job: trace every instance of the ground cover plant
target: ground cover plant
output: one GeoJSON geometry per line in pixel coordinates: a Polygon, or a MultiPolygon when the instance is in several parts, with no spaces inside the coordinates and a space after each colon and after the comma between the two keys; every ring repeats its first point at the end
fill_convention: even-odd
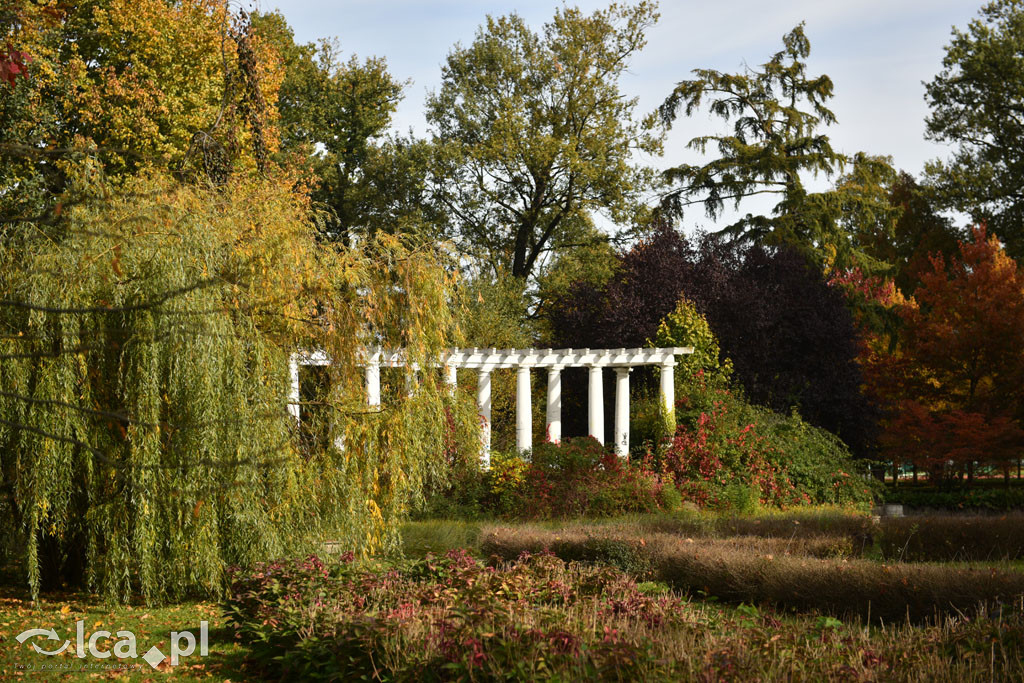
{"type": "Polygon", "coordinates": [[[900,623],[874,628],[813,613],[794,615],[749,604],[729,607],[689,598],[659,582],[638,582],[626,573],[606,566],[563,561],[549,554],[524,554],[510,562],[477,560],[459,549],[440,557],[430,556],[418,561],[374,567],[311,558],[263,564],[237,574],[228,604],[228,615],[262,674],[277,678],[393,680],[978,680],[1021,678],[1023,674],[1024,625],[1019,611],[995,615],[980,612],[944,617],[920,628],[900,623]]]}

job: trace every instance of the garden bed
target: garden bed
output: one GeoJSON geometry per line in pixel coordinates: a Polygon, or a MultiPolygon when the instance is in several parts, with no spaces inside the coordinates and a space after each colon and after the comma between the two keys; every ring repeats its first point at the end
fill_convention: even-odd
{"type": "Polygon", "coordinates": [[[316,558],[263,565],[237,575],[228,607],[231,620],[263,676],[288,679],[439,680],[920,680],[953,681],[1010,680],[1024,678],[1024,624],[1018,611],[992,618],[982,612],[938,618],[923,627],[897,623],[871,628],[818,614],[790,614],[747,604],[732,607],[690,598],[658,582],[640,582],[613,567],[564,562],[552,555],[524,555],[513,561],[486,565],[462,551],[451,551],[444,557],[386,566],[360,566],[346,562],[327,565],[316,558]]]}

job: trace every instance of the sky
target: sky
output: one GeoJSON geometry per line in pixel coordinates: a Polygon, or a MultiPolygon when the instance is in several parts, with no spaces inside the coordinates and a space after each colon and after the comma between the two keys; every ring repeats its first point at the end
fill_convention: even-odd
{"type": "MultiPolygon", "coordinates": [[[[781,48],[781,37],[802,20],[811,45],[808,74],[829,74],[836,90],[830,105],[839,122],[826,130],[836,149],[851,154],[858,151],[891,156],[897,168],[919,175],[926,161],[949,156],[950,149],[924,139],[927,110],[923,83],[938,74],[953,25],[964,29],[982,6],[982,0],[779,0],[769,3],[757,0],[661,0],[659,22],[649,30],[647,47],[635,57],[619,85],[626,95],[639,97],[638,114],[653,111],[681,80],[688,79],[693,68],[710,68],[733,73],[745,64],[760,65],[781,48]]],[[[385,57],[395,79],[411,81],[393,120],[398,131],[429,134],[423,114],[426,96],[439,87],[442,63],[455,43],[469,44],[488,13],[497,16],[517,12],[538,32],[563,3],[551,1],[479,2],[392,0],[258,0],[256,7],[264,11],[279,9],[293,28],[299,43],[336,37],[344,55],[385,57]]],[[[666,141],[664,158],[646,160],[657,168],[700,161],[685,145],[690,138],[716,130],[721,125],[702,115],[678,119],[666,141]]],[[[569,2],[587,12],[606,7],[608,2],[569,2]]]]}

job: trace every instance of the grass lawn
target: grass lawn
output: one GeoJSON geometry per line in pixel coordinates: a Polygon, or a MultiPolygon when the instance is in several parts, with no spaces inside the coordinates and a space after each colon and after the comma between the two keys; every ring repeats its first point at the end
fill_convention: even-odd
{"type": "MultiPolygon", "coordinates": [[[[0,589],[0,679],[53,680],[77,680],[86,679],[143,681],[164,679],[169,676],[177,680],[243,681],[249,679],[242,667],[246,649],[233,640],[231,633],[225,629],[221,609],[216,603],[190,602],[164,607],[126,606],[110,607],[85,594],[50,594],[33,604],[24,595],[9,588],[0,589]],[[133,632],[137,641],[137,659],[97,658],[87,655],[83,660],[75,656],[77,620],[83,620],[86,648],[90,634],[100,630],[133,632]],[[172,667],[167,659],[153,668],[141,658],[153,645],[169,656],[171,631],[191,631],[198,641],[200,634],[200,622],[208,621],[209,635],[209,655],[200,657],[198,647],[193,655],[181,658],[178,666],[172,667]],[[32,628],[54,629],[60,639],[56,641],[40,636],[18,644],[16,637],[22,632],[32,628]],[[33,643],[47,650],[57,650],[66,639],[72,642],[60,655],[46,656],[33,651],[33,643]]],[[[109,651],[117,640],[116,635],[111,640],[97,640],[97,650],[109,651]]]]}

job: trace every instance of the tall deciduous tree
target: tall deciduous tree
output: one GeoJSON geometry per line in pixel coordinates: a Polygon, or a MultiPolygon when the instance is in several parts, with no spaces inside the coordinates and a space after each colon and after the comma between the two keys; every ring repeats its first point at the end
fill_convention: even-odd
{"type": "MultiPolygon", "coordinates": [[[[312,175],[312,198],[331,211],[324,227],[330,236],[347,241],[352,231],[365,232],[369,214],[382,203],[384,195],[375,203],[370,195],[378,189],[369,187],[371,178],[379,181],[382,173],[395,164],[408,171],[409,160],[417,160],[410,147],[400,144],[381,146],[404,86],[390,75],[384,59],[373,57],[361,61],[354,56],[343,62],[336,42],[325,40],[318,44],[295,44],[293,31],[279,12],[258,15],[254,22],[259,35],[272,44],[281,56],[286,71],[278,99],[283,154],[292,157],[312,175]],[[371,167],[377,175],[367,174],[371,167]]],[[[423,181],[425,170],[412,175],[423,181]]]]}
{"type": "Polygon", "coordinates": [[[942,63],[942,70],[926,87],[926,98],[932,111],[927,120],[927,136],[936,141],[956,145],[956,153],[947,161],[934,161],[926,167],[927,176],[937,189],[944,206],[971,214],[976,222],[984,222],[1003,239],[1010,254],[1016,258],[1024,256],[1024,115],[1024,3],[1019,0],[997,0],[982,7],[978,18],[971,21],[966,30],[954,29],[942,63]]]}
{"type": "Polygon", "coordinates": [[[935,254],[930,271],[923,273],[913,300],[901,307],[902,328],[896,353],[878,358],[870,384],[888,402],[891,412],[882,442],[891,457],[935,464],[951,460],[965,465],[977,460],[1004,461],[1017,456],[1024,445],[1024,435],[1018,423],[1024,407],[1024,275],[995,238],[981,228],[973,230],[971,240],[960,243],[959,254],[948,259],[935,254]]]}
{"type": "Polygon", "coordinates": [[[707,320],[720,343],[722,355],[732,360],[736,378],[752,401],[784,413],[796,407],[807,421],[837,434],[857,452],[865,454],[874,437],[875,411],[862,394],[856,329],[842,292],[826,283],[822,272],[792,248],[748,247],[711,235],[693,244],[665,225],[621,257],[617,272],[603,287],[581,282],[550,310],[553,344],[586,347],[643,345],[656,336],[659,325],[684,295],[707,320]]]}
{"type": "Polygon", "coordinates": [[[657,18],[652,3],[642,2],[634,6],[615,6],[586,16],[575,8],[559,9],[540,35],[532,31],[518,15],[489,19],[469,47],[456,47],[445,62],[441,89],[427,101],[427,119],[433,126],[438,152],[438,198],[451,213],[453,234],[466,251],[495,268],[525,279],[535,274],[548,253],[591,242],[592,212],[604,212],[616,223],[629,223],[643,208],[640,197],[646,174],[631,161],[635,150],[657,152],[661,139],[653,132],[654,117],[634,122],[635,98],[624,98],[617,85],[633,54],[645,44],[644,32],[657,18]]]}
{"type": "Polygon", "coordinates": [[[964,236],[950,219],[940,214],[927,189],[920,186],[911,175],[901,172],[888,187],[888,201],[899,214],[894,224],[889,216],[883,214],[883,224],[877,225],[868,220],[858,221],[857,243],[874,258],[891,266],[886,274],[900,291],[912,293],[920,283],[920,275],[930,269],[930,255],[937,253],[950,256],[958,252],[959,242],[964,236]]]}
{"type": "Polygon", "coordinates": [[[851,221],[891,222],[894,216],[886,197],[885,182],[895,174],[887,159],[859,154],[851,158],[833,149],[829,137],[819,130],[837,120],[826,104],[833,94],[833,83],[827,75],[809,76],[805,62],[811,50],[802,23],[783,37],[783,48],[759,68],[731,74],[709,69],[695,69],[695,79],[680,82],[659,109],[663,124],[671,127],[681,110],[689,117],[706,105],[712,114],[732,124],[731,134],[705,135],[691,139],[687,146],[699,153],[717,152],[717,157],[701,165],[685,164],[664,171],[663,177],[669,188],[663,195],[662,207],[671,215],[681,216],[686,207],[701,203],[710,219],[718,219],[729,204],[738,209],[743,199],[761,194],[779,198],[770,216],[748,214],[723,229],[728,236],[768,245],[789,244],[827,265],[877,265],[851,240],[851,221]],[[829,192],[809,193],[805,186],[805,175],[831,177],[850,164],[852,169],[843,181],[829,192]]]}

